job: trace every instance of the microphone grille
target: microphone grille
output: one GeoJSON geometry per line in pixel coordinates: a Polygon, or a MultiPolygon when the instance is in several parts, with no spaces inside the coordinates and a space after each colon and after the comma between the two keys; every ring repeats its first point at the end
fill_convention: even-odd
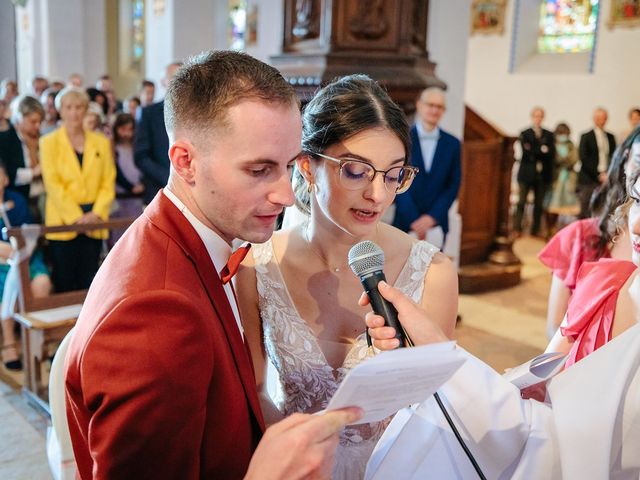
{"type": "Polygon", "coordinates": [[[371,241],[366,240],[355,244],[350,250],[348,254],[348,263],[354,273],[359,277],[369,273],[382,270],[384,263],[384,252],[378,245],[371,241]]]}

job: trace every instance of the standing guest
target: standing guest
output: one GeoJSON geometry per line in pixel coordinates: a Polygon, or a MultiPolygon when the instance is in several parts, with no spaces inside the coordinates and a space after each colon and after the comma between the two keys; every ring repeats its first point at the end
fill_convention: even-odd
{"type": "Polygon", "coordinates": [[[83,76],[78,73],[73,73],[69,75],[68,79],[67,86],[72,86],[78,88],[83,88],[83,76]]]}
{"type": "Polygon", "coordinates": [[[140,98],[136,97],[137,96],[133,96],[126,99],[124,106],[125,113],[130,114],[134,119],[137,118],[138,113],[140,109],[141,103],[140,98]]]}
{"type": "Polygon", "coordinates": [[[105,117],[103,113],[102,108],[98,103],[94,102],[89,102],[88,108],[83,119],[83,128],[88,131],[104,133],[105,117]]]}
{"type": "Polygon", "coordinates": [[[56,94],[60,91],[65,87],[65,83],[58,79],[55,79],[51,81],[50,86],[48,90],[50,90],[56,93],[56,94]]]}
{"type": "Polygon", "coordinates": [[[317,416],[296,414],[265,431],[249,354],[230,281],[239,260],[238,254],[231,258],[231,242],[236,238],[262,243],[271,236],[276,218],[294,200],[290,182],[291,169],[300,149],[300,113],[296,93],[275,69],[240,52],[215,51],[197,56],[178,72],[167,93],[165,116],[170,140],[171,173],[167,185],[121,238],[103,264],[89,291],[69,345],[66,364],[66,402],[71,438],[80,478],[227,479],[231,480],[328,478],[338,437],[336,432],[359,417],[358,409],[348,409],[317,416]]]}
{"type": "Polygon", "coordinates": [[[579,156],[581,163],[581,168],[578,177],[578,186],[576,192],[580,201],[580,218],[589,218],[592,213],[589,207],[591,197],[595,189],[607,181],[607,172],[611,158],[615,150],[616,142],[613,134],[604,130],[608,117],[607,111],[603,108],[598,108],[594,111],[593,118],[594,128],[581,136],[579,147],[579,156]]]}
{"type": "Polygon", "coordinates": [[[4,100],[0,99],[0,134],[9,130],[10,126],[10,124],[8,120],[5,116],[6,111],[8,110],[8,106],[6,102],[4,100]]]}
{"type": "Polygon", "coordinates": [[[55,98],[58,92],[50,88],[45,91],[40,99],[45,113],[44,119],[41,125],[41,135],[44,135],[54,130],[58,127],[58,123],[60,119],[58,112],[55,106],[55,98]]]}
{"type": "Polygon", "coordinates": [[[547,215],[547,236],[550,237],[556,233],[557,222],[560,215],[576,215],[578,212],[578,203],[575,194],[577,175],[574,169],[578,161],[578,157],[577,150],[570,138],[570,127],[565,123],[559,123],[556,128],[554,133],[555,139],[555,153],[552,188],[547,195],[549,200],[546,207],[547,215]]]}
{"type": "Polygon", "coordinates": [[[629,123],[629,129],[625,131],[621,139],[622,142],[634,129],[640,126],[640,108],[635,107],[630,110],[628,115],[629,123]]]}
{"type": "Polygon", "coordinates": [[[44,194],[44,190],[41,175],[41,170],[39,150],[40,128],[44,113],[44,109],[38,100],[28,95],[18,99],[12,117],[15,128],[11,128],[6,135],[0,136],[0,157],[4,160],[9,180],[9,187],[18,192],[28,201],[31,211],[31,217],[39,224],[42,220],[41,207],[40,203],[44,194]]]}
{"type": "MultiPolygon", "coordinates": [[[[45,225],[52,226],[95,223],[108,220],[110,210],[115,194],[115,170],[110,142],[104,135],[83,129],[83,120],[88,108],[89,100],[85,92],[75,87],[67,87],[56,96],[56,105],[62,120],[62,126],[40,140],[42,171],[46,194],[45,225]]],[[[53,278],[56,291],[61,292],[88,288],[97,270],[103,239],[107,238],[108,232],[103,229],[81,234],[71,232],[55,233],[47,235],[53,268],[53,278]]]]}
{"type": "Polygon", "coordinates": [[[133,144],[135,121],[130,114],[122,113],[117,115],[113,127],[113,135],[114,155],[116,163],[116,194],[118,207],[113,217],[138,217],[142,212],[144,207],[141,196],[144,191],[144,186],[141,181],[141,174],[134,162],[133,153],[133,144]]]}
{"type": "Polygon", "coordinates": [[[48,80],[44,77],[40,76],[35,76],[32,80],[31,84],[32,94],[35,98],[40,98],[44,91],[49,88],[49,84],[48,80]]]}
{"type": "MultiPolygon", "coordinates": [[[[9,180],[4,164],[0,161],[0,200],[2,204],[2,213],[0,217],[0,229],[5,227],[9,228],[21,226],[26,223],[33,223],[26,200],[22,195],[7,188],[9,180]]],[[[51,288],[51,283],[41,251],[37,250],[30,256],[29,267],[30,286],[34,297],[39,298],[47,296],[51,288]]],[[[2,360],[7,370],[22,370],[22,362],[18,354],[16,338],[14,332],[14,322],[12,317],[0,319],[1,323],[3,340],[2,349],[2,360]]],[[[0,292],[3,292],[9,268],[7,261],[14,253],[13,249],[9,242],[0,240],[0,292]]]]}
{"type": "Polygon", "coordinates": [[[123,105],[121,101],[116,98],[115,92],[112,80],[108,74],[105,74],[100,77],[96,83],[96,88],[101,91],[106,95],[108,102],[108,108],[107,115],[112,116],[116,113],[122,111],[123,105]]]}
{"type": "Polygon", "coordinates": [[[553,166],[555,155],[555,142],[553,133],[543,128],[542,123],[546,112],[540,107],[534,107],[531,112],[532,126],[522,131],[519,136],[519,140],[522,152],[517,178],[519,189],[519,196],[514,218],[514,232],[518,237],[522,232],[523,215],[529,192],[533,190],[534,198],[534,205],[531,235],[536,236],[540,234],[544,197],[552,182],[553,166]]]}
{"type": "MultiPolygon", "coordinates": [[[[169,174],[169,168],[170,164],[168,154],[169,143],[164,121],[164,100],[142,108],[138,121],[134,143],[135,161],[143,176],[142,180],[145,186],[144,200],[147,205],[152,201],[156,193],[166,184],[169,174]]],[[[174,62],[167,66],[163,83],[166,87],[182,63],[174,62]]]]}
{"type": "Polygon", "coordinates": [[[461,178],[461,147],[459,139],[438,127],[446,108],[444,91],[438,88],[428,88],[422,92],[416,104],[417,120],[411,131],[411,159],[410,164],[418,168],[419,172],[408,192],[396,198],[396,209],[393,225],[406,232],[412,232],[421,240],[425,239],[429,230],[439,227],[442,231],[442,245],[436,245],[442,249],[448,232],[448,211],[458,195],[461,178]]]}
{"type": "Polygon", "coordinates": [[[141,85],[139,91],[139,97],[141,102],[141,106],[145,107],[152,104],[155,96],[155,83],[147,79],[146,79],[141,82],[141,85]]]}
{"type": "Polygon", "coordinates": [[[0,82],[0,99],[4,100],[9,107],[11,102],[19,95],[17,83],[13,80],[7,78],[0,82]]]}

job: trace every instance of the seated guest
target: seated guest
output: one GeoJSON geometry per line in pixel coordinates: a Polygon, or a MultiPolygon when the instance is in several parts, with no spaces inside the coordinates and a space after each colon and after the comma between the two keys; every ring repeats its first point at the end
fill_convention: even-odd
{"type": "MultiPolygon", "coordinates": [[[[33,223],[27,203],[22,195],[6,188],[10,182],[4,165],[0,160],[0,198],[2,202],[0,221],[0,230],[5,227],[16,227],[26,223],[33,223]]],[[[47,269],[45,265],[41,251],[37,250],[30,257],[29,267],[32,295],[37,298],[47,296],[51,288],[51,284],[47,269]]],[[[2,360],[6,368],[10,370],[22,370],[22,363],[17,352],[17,344],[14,331],[14,320],[10,317],[1,319],[3,343],[2,348],[2,360]]],[[[8,241],[1,240],[0,245],[0,294],[4,291],[5,283],[9,269],[7,262],[14,252],[8,241]]]]}
{"type": "MultiPolygon", "coordinates": [[[[62,120],[62,126],[40,139],[42,171],[46,194],[45,222],[46,226],[86,224],[108,220],[110,210],[115,194],[115,179],[116,173],[109,140],[102,134],[84,130],[82,124],[89,102],[86,93],[74,87],[67,87],[56,96],[56,105],[62,120]]],[[[108,231],[99,230],[81,234],[70,232],[48,234],[55,289],[59,292],[88,288],[97,270],[103,239],[107,239],[108,231]]]]}
{"type": "Polygon", "coordinates": [[[612,215],[627,200],[626,187],[626,171],[629,165],[640,163],[640,128],[630,135],[616,152],[610,167],[605,185],[596,192],[592,200],[592,209],[599,217],[580,220],[569,225],[558,232],[541,251],[538,257],[540,261],[552,270],[553,276],[549,295],[547,319],[547,336],[552,339],[566,313],[569,300],[576,284],[577,275],[583,263],[609,257],[624,260],[631,260],[631,250],[626,223],[616,224],[612,215]]]}
{"type": "MultiPolygon", "coordinates": [[[[348,250],[362,240],[372,240],[385,251],[385,271],[388,279],[421,304],[448,335],[452,335],[457,313],[457,275],[451,263],[434,245],[418,240],[379,220],[397,195],[409,188],[415,172],[408,159],[410,144],[409,127],[402,111],[376,82],[363,75],[351,75],[334,81],[319,91],[304,109],[302,147],[294,176],[296,206],[306,214],[306,220],[288,229],[277,231],[269,242],[252,247],[252,257],[238,279],[239,302],[247,341],[252,351],[258,385],[262,387],[267,423],[297,412],[315,413],[325,407],[347,371],[370,356],[361,321],[364,311],[356,303],[363,286],[347,265],[348,250]],[[284,390],[284,398],[272,401],[265,390],[266,353],[276,367],[284,390]]],[[[386,425],[384,421],[348,427],[342,432],[333,473],[334,480],[362,478],[367,459],[386,425]]],[[[253,174],[262,177],[262,167],[253,174]]]]}
{"type": "Polygon", "coordinates": [[[14,101],[15,105],[12,116],[13,124],[16,128],[11,128],[7,134],[0,137],[0,157],[5,163],[9,179],[9,188],[18,192],[29,201],[32,217],[36,223],[41,223],[42,218],[40,205],[44,192],[41,175],[41,168],[39,158],[39,148],[40,128],[44,115],[44,109],[38,100],[29,96],[24,96],[14,101]]]}

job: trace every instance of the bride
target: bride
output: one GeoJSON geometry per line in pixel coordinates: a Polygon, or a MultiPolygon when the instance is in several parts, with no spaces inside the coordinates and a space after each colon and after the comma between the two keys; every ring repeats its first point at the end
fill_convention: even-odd
{"type": "MultiPolygon", "coordinates": [[[[246,340],[252,352],[258,386],[262,391],[263,408],[268,424],[295,412],[315,412],[325,407],[349,369],[373,354],[366,341],[361,320],[368,309],[357,304],[363,287],[347,265],[347,252],[357,241],[370,240],[381,246],[385,254],[386,279],[421,304],[447,335],[452,336],[457,312],[457,275],[450,261],[431,244],[416,240],[391,226],[380,222],[383,213],[393,203],[395,195],[407,190],[415,175],[415,169],[407,165],[410,145],[409,128],[403,113],[378,84],[365,75],[351,75],[334,81],[318,92],[303,111],[302,152],[297,160],[294,182],[296,205],[306,216],[302,222],[275,233],[270,241],[253,247],[238,275],[237,285],[246,340]],[[278,387],[268,395],[266,377],[269,364],[275,367],[278,387]]],[[[388,421],[347,427],[342,432],[333,474],[333,479],[354,479],[363,477],[367,460],[388,421]]]]}

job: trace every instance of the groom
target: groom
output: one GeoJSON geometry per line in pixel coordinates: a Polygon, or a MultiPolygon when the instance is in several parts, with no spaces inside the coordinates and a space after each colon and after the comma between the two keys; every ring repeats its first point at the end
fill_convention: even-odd
{"type": "Polygon", "coordinates": [[[231,257],[231,240],[238,238],[261,243],[270,238],[276,218],[293,200],[289,173],[300,150],[301,124],[298,101],[292,89],[276,70],[243,53],[219,51],[198,55],[176,73],[165,100],[165,121],[169,136],[171,168],[168,184],[120,239],[103,264],[91,286],[72,339],[66,361],[67,416],[79,474],[82,479],[280,479],[325,478],[330,475],[339,429],[360,417],[358,409],[346,409],[321,416],[293,415],[265,431],[252,365],[230,280],[240,259],[231,257]]]}

